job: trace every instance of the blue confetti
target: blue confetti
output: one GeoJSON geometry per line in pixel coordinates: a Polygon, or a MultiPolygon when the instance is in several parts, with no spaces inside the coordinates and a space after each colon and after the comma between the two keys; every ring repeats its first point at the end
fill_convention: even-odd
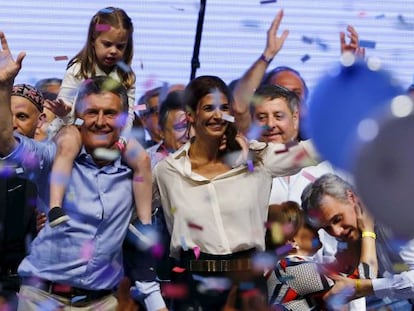
{"type": "Polygon", "coordinates": [[[302,36],[302,40],[304,43],[311,44],[313,43],[314,39],[306,36],[302,36]]]}
{"type": "Polygon", "coordinates": [[[359,40],[359,45],[360,47],[369,48],[375,49],[376,45],[376,42],[375,41],[365,40],[359,40]]]}
{"type": "Polygon", "coordinates": [[[301,60],[303,63],[307,61],[311,58],[310,55],[306,54],[305,55],[301,57],[301,60]]]}

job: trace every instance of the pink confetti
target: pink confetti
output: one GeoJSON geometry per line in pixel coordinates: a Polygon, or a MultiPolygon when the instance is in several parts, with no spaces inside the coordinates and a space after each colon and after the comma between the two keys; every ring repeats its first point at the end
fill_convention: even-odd
{"type": "Polygon", "coordinates": [[[171,284],[163,283],[162,285],[161,283],[162,295],[164,297],[171,298],[182,299],[188,296],[188,288],[186,285],[182,284],[171,284]]]}
{"type": "Polygon", "coordinates": [[[303,176],[311,182],[314,182],[316,179],[317,178],[308,172],[304,170],[302,172],[302,176],[303,176]]]}
{"type": "Polygon", "coordinates": [[[108,24],[96,24],[95,29],[96,31],[101,32],[106,32],[110,30],[111,28],[112,27],[108,24]]]}
{"type": "Polygon", "coordinates": [[[200,255],[200,248],[199,246],[195,246],[193,249],[196,260],[198,260],[198,259],[200,255]]]}
{"type": "Polygon", "coordinates": [[[144,182],[144,177],[140,176],[137,176],[133,178],[133,181],[136,182],[144,182]]]}
{"type": "Polygon", "coordinates": [[[172,270],[173,272],[178,273],[183,273],[186,269],[181,267],[175,266],[172,270]]]}
{"type": "Polygon", "coordinates": [[[145,111],[147,109],[145,104],[140,104],[142,105],[136,105],[134,110],[137,111],[145,111]]]}
{"type": "Polygon", "coordinates": [[[66,56],[55,56],[54,59],[56,61],[61,61],[68,60],[68,57],[66,56]]]}
{"type": "Polygon", "coordinates": [[[86,261],[88,261],[92,258],[94,250],[94,244],[92,240],[88,240],[86,241],[85,241],[81,248],[80,253],[82,259],[86,261]]]}

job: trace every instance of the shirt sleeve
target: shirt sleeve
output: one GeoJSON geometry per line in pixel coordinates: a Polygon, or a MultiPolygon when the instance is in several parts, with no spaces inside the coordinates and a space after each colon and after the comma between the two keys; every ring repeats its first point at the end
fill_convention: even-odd
{"type": "MultiPolygon", "coordinates": [[[[262,156],[262,160],[265,167],[269,170],[272,177],[284,176],[288,176],[296,174],[304,167],[317,165],[321,160],[315,148],[310,140],[306,140],[298,143],[284,144],[268,143],[259,157],[262,156]]],[[[259,146],[254,146],[254,150],[260,148],[259,146]]],[[[260,144],[257,141],[255,144],[260,144]]]]}
{"type": "Polygon", "coordinates": [[[388,278],[381,278],[372,280],[372,284],[375,295],[380,298],[388,297],[392,298],[401,299],[410,299],[414,297],[414,271],[407,271],[399,274],[393,275],[388,278]]]}
{"type": "Polygon", "coordinates": [[[75,73],[79,71],[80,65],[76,63],[66,70],[58,96],[58,99],[62,99],[66,104],[72,107],[71,112],[66,116],[62,118],[65,124],[69,124],[73,123],[74,119],[75,110],[74,103],[78,89],[82,81],[75,77],[75,73]]]}
{"type": "Polygon", "coordinates": [[[129,88],[127,92],[128,100],[128,116],[126,124],[124,128],[124,131],[129,132],[132,128],[135,117],[134,109],[135,105],[135,94],[136,88],[135,90],[135,85],[134,85],[129,88]]]}

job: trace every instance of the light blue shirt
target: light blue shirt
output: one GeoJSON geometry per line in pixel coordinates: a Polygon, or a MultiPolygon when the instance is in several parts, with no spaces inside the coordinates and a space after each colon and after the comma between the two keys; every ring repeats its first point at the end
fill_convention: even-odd
{"type": "MultiPolygon", "coordinates": [[[[63,202],[63,207],[70,220],[52,229],[47,223],[32,243],[30,253],[22,262],[18,269],[19,275],[27,277],[34,276],[52,281],[92,290],[105,289],[111,289],[118,285],[123,275],[122,258],[122,245],[130,219],[133,205],[132,184],[132,171],[118,159],[112,164],[100,168],[96,166],[91,156],[83,149],[74,162],[72,173],[63,202]]],[[[15,133],[15,136],[20,142],[14,151],[4,159],[15,163],[23,169],[16,169],[22,176],[34,181],[38,188],[38,210],[48,213],[50,172],[57,148],[53,142],[37,142],[15,133]]]]}

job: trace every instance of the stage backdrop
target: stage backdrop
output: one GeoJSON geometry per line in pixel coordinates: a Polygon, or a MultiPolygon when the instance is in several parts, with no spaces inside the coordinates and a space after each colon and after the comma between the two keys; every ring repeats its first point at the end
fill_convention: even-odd
{"type": "MultiPolygon", "coordinates": [[[[210,74],[218,75],[228,82],[241,76],[251,63],[259,57],[265,45],[266,33],[271,21],[279,9],[283,8],[286,13],[280,28],[291,30],[284,48],[270,66],[287,65],[300,71],[311,88],[317,80],[339,57],[339,30],[345,30],[347,24],[352,24],[358,31],[367,48],[367,55],[380,57],[385,67],[393,71],[403,87],[407,87],[413,82],[414,64],[414,0],[397,0],[389,1],[367,0],[281,0],[265,4],[257,0],[207,0],[205,19],[199,58],[201,65],[196,75],[210,74]]],[[[127,11],[134,23],[135,54],[133,64],[137,77],[137,97],[148,88],[160,85],[165,81],[172,83],[187,83],[190,76],[193,47],[200,2],[193,0],[144,0],[124,1],[88,0],[76,1],[64,0],[9,1],[3,0],[0,9],[0,30],[6,32],[10,47],[15,55],[23,50],[28,53],[16,82],[35,83],[38,79],[52,77],[63,77],[67,61],[84,45],[89,21],[96,11],[107,6],[117,6],[127,11]]]]}

